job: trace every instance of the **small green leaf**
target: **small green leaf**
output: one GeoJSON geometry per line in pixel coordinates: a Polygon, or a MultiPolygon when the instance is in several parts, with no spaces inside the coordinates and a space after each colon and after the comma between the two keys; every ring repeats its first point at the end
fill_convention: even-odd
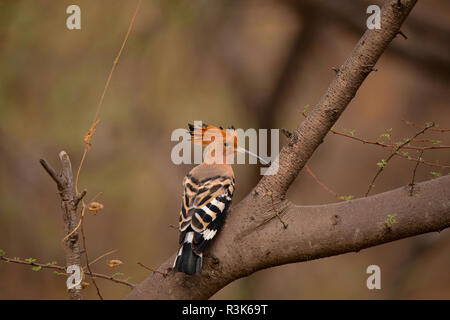
{"type": "Polygon", "coordinates": [[[342,200],[346,201],[354,199],[354,195],[342,195],[344,196],[340,196],[339,199],[342,200]]]}
{"type": "Polygon", "coordinates": [[[53,261],[46,264],[48,266],[52,266],[57,264],[57,262],[55,261],[53,261]]]}
{"type": "Polygon", "coordinates": [[[56,275],[66,275],[66,274],[62,272],[54,271],[53,273],[56,275]]]}
{"type": "Polygon", "coordinates": [[[377,163],[377,166],[381,168],[385,167],[387,164],[386,160],[384,159],[381,160],[381,161],[377,163]]]}
{"type": "Polygon", "coordinates": [[[396,219],[395,219],[397,215],[397,214],[389,214],[388,213],[387,218],[385,221],[386,226],[389,228],[391,228],[393,224],[397,223],[396,219]]]}
{"type": "Polygon", "coordinates": [[[307,110],[311,107],[310,106],[308,103],[307,105],[305,105],[303,109],[302,114],[304,117],[307,117],[307,113],[306,115],[307,110]]]}
{"type": "Polygon", "coordinates": [[[441,141],[439,140],[432,140],[431,143],[432,141],[432,145],[437,145],[441,144],[441,141]]]}
{"type": "Polygon", "coordinates": [[[112,278],[119,276],[124,276],[124,273],[120,272],[118,272],[114,274],[110,277],[114,277],[112,278]]]}
{"type": "Polygon", "coordinates": [[[431,171],[430,174],[436,178],[443,176],[442,175],[442,173],[433,171],[431,171]]]}
{"type": "Polygon", "coordinates": [[[33,272],[34,271],[38,271],[42,269],[42,267],[40,266],[36,266],[32,267],[33,272]]]}
{"type": "Polygon", "coordinates": [[[5,254],[4,250],[0,249],[0,257],[4,255],[5,254]]]}
{"type": "Polygon", "coordinates": [[[390,135],[389,133],[384,133],[380,135],[379,138],[380,139],[381,139],[385,138],[389,140],[391,136],[390,135]]]}
{"type": "Polygon", "coordinates": [[[36,262],[36,259],[32,258],[28,258],[24,260],[27,262],[32,263],[36,262]]]}

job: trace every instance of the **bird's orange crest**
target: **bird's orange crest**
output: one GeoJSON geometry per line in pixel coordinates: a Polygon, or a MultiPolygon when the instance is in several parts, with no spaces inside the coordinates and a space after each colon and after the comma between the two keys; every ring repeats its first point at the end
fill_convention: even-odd
{"type": "Polygon", "coordinates": [[[196,125],[188,124],[189,132],[191,136],[191,140],[195,143],[201,143],[204,147],[215,141],[216,138],[221,138],[223,143],[233,143],[235,148],[237,148],[237,135],[234,126],[227,129],[222,129],[224,128],[205,124],[204,123],[200,126],[196,125]]]}

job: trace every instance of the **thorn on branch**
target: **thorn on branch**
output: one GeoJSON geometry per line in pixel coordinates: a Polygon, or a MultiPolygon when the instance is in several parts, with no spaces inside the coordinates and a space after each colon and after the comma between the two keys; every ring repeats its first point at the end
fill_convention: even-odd
{"type": "Polygon", "coordinates": [[[402,36],[406,41],[408,38],[400,29],[397,33],[397,34],[402,36]]]}
{"type": "Polygon", "coordinates": [[[293,133],[288,130],[284,128],[281,128],[280,130],[287,138],[291,138],[292,134],[293,133]]]}

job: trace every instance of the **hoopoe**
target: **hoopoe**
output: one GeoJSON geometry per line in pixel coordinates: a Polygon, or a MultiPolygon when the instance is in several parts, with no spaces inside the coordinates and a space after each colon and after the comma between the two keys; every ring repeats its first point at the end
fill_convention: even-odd
{"type": "Polygon", "coordinates": [[[193,142],[206,146],[204,159],[203,163],[193,168],[186,176],[183,181],[184,191],[179,219],[179,229],[180,233],[179,240],[180,247],[173,265],[173,270],[192,275],[198,273],[202,265],[202,252],[224,224],[228,210],[231,204],[235,186],[234,173],[230,163],[236,152],[246,152],[253,156],[258,156],[238,146],[236,132],[234,128],[226,130],[204,124],[200,127],[189,124],[189,131],[193,142]]]}

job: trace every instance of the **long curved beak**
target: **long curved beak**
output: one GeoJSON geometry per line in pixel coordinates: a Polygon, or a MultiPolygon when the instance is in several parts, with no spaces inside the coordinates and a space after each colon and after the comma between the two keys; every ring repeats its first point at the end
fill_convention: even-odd
{"type": "Polygon", "coordinates": [[[237,152],[243,153],[243,154],[247,153],[252,156],[260,160],[263,164],[267,165],[270,163],[268,162],[262,158],[255,154],[241,147],[237,147],[237,152]]]}

